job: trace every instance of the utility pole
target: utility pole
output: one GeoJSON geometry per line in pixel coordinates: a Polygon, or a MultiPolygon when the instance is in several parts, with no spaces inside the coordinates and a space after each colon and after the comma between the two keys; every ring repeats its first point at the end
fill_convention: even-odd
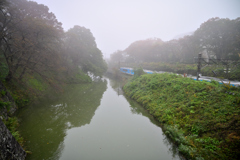
{"type": "MultiPolygon", "coordinates": [[[[197,79],[198,81],[200,76],[201,70],[202,69],[211,64],[217,65],[218,68],[218,65],[223,65],[224,67],[224,71],[225,73],[224,78],[228,79],[230,76],[230,74],[229,73],[234,71],[234,69],[236,69],[239,65],[240,67],[240,62],[237,60],[222,59],[208,58],[209,61],[206,61],[203,57],[202,59],[203,55],[202,52],[198,54],[198,57],[194,57],[194,62],[198,61],[197,62],[197,79]],[[206,65],[202,67],[202,60],[206,65]]],[[[215,75],[216,77],[217,75],[216,71],[212,71],[215,75]]]]}
{"type": "Polygon", "coordinates": [[[201,63],[202,53],[199,53],[198,56],[198,60],[197,73],[197,80],[199,80],[199,76],[201,68],[201,63]]]}
{"type": "Polygon", "coordinates": [[[229,77],[229,64],[227,59],[226,70],[226,79],[230,78],[229,77]]]}

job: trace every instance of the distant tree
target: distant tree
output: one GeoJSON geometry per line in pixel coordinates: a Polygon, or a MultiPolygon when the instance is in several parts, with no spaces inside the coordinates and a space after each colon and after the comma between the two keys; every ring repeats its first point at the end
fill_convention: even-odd
{"type": "Polygon", "coordinates": [[[208,55],[215,57],[219,59],[224,59],[239,60],[240,50],[240,18],[233,20],[216,18],[212,18],[205,22],[201,25],[200,28],[195,31],[193,35],[186,36],[178,40],[172,40],[164,42],[159,39],[154,39],[140,40],[132,43],[125,50],[128,56],[127,60],[133,62],[169,62],[174,63],[176,62],[193,63],[193,58],[197,56],[198,53],[202,51],[206,48],[208,55]]]}
{"type": "Polygon", "coordinates": [[[125,61],[125,57],[126,58],[124,54],[126,52],[119,50],[110,55],[110,60],[113,62],[118,62],[125,61]]]}
{"type": "Polygon", "coordinates": [[[154,61],[159,51],[159,45],[160,47],[163,43],[164,42],[160,39],[149,39],[145,40],[142,40],[134,42],[127,48],[126,47],[125,51],[129,57],[127,58],[131,59],[136,62],[149,62],[154,61]]]}
{"type": "Polygon", "coordinates": [[[196,30],[194,34],[195,39],[199,42],[196,42],[199,44],[199,48],[205,47],[210,51],[211,51],[215,54],[218,59],[233,59],[237,58],[238,53],[240,49],[238,43],[239,45],[239,35],[240,37],[239,30],[240,26],[239,19],[238,17],[236,20],[225,19],[221,19],[217,17],[218,18],[212,18],[202,24],[199,29],[196,30]]]}
{"type": "Polygon", "coordinates": [[[103,59],[102,53],[101,52],[97,47],[95,40],[95,39],[89,29],[84,28],[86,27],[77,26],[77,25],[70,29],[66,32],[64,41],[65,43],[66,49],[69,55],[68,57],[72,62],[75,66],[79,66],[83,71],[87,72],[89,71],[97,75],[101,75],[106,71],[107,67],[106,63],[103,59]]]}
{"type": "Polygon", "coordinates": [[[172,40],[167,42],[164,44],[164,49],[163,53],[165,57],[165,61],[163,62],[178,62],[182,61],[182,57],[183,58],[181,54],[181,47],[179,43],[180,42],[176,40],[172,40]]]}
{"type": "Polygon", "coordinates": [[[182,62],[187,63],[193,63],[194,61],[194,57],[196,57],[196,53],[198,53],[198,49],[197,51],[198,45],[194,40],[193,36],[186,36],[178,40],[181,47],[181,52],[182,62]]]}

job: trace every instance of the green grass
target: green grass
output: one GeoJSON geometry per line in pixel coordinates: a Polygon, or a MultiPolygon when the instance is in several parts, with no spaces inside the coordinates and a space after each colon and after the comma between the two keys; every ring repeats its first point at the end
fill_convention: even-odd
{"type": "Polygon", "coordinates": [[[22,147],[24,142],[24,141],[19,132],[18,130],[17,132],[17,128],[19,125],[18,121],[16,117],[9,117],[7,121],[5,120],[3,120],[4,123],[13,136],[18,142],[22,147]]]}
{"type": "Polygon", "coordinates": [[[161,74],[143,75],[135,79],[130,81],[124,86],[124,90],[127,95],[141,104],[160,122],[164,124],[164,129],[167,135],[171,137],[179,147],[179,149],[186,157],[194,159],[236,159],[240,154],[239,150],[240,146],[240,88],[232,87],[229,85],[221,85],[214,81],[211,82],[197,81],[173,74],[166,74],[161,74]]]}
{"type": "Polygon", "coordinates": [[[5,108],[5,106],[8,110],[10,108],[11,104],[10,102],[5,102],[0,99],[0,108],[5,108]]]}
{"type": "Polygon", "coordinates": [[[91,82],[92,81],[90,77],[85,74],[84,74],[82,70],[78,69],[76,74],[75,75],[74,79],[76,80],[74,81],[83,82],[91,82]]]}
{"type": "Polygon", "coordinates": [[[40,81],[41,80],[35,79],[29,79],[28,82],[30,86],[31,87],[35,89],[40,91],[44,91],[46,89],[46,85],[43,85],[45,84],[40,81]]]}

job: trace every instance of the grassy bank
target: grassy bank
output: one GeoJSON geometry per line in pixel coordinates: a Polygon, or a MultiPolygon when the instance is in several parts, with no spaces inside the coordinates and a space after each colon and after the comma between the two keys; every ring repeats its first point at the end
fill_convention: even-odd
{"type": "Polygon", "coordinates": [[[127,95],[141,104],[160,122],[163,124],[165,132],[179,147],[180,152],[184,154],[189,159],[237,159],[240,155],[240,104],[240,88],[232,87],[228,85],[220,85],[216,82],[208,82],[194,81],[194,80],[173,74],[169,74],[161,74],[143,75],[130,81],[124,86],[124,90],[127,95]]]}

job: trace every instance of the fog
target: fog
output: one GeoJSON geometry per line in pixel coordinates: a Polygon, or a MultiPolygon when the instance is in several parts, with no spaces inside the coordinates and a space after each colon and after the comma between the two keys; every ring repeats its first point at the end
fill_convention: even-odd
{"type": "Polygon", "coordinates": [[[123,50],[129,46],[133,42],[137,40],[142,40],[156,37],[166,41],[173,39],[173,38],[183,34],[195,31],[204,22],[213,17],[216,17],[234,19],[240,16],[240,12],[239,8],[240,4],[239,0],[191,0],[67,0],[33,0],[49,7],[50,11],[54,13],[59,21],[63,23],[64,30],[67,30],[75,25],[83,26],[90,29],[94,36],[98,47],[103,53],[105,57],[109,57],[110,54],[117,50],[123,50]]]}

